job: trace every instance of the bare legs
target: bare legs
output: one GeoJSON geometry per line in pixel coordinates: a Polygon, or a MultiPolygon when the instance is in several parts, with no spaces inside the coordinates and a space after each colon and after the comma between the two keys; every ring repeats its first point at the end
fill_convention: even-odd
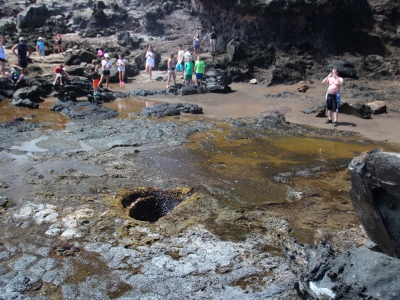
{"type": "Polygon", "coordinates": [[[57,79],[61,79],[58,81],[60,81],[60,85],[63,85],[62,80],[62,75],[58,73],[57,72],[55,79],[53,83],[53,85],[55,85],[57,81],[57,79]]]}
{"type": "Polygon", "coordinates": [[[124,84],[125,72],[126,71],[119,71],[119,78],[120,84],[124,84]]]}
{"type": "Polygon", "coordinates": [[[176,72],[174,71],[170,72],[168,72],[168,76],[167,87],[165,88],[169,88],[170,80],[171,82],[171,77],[172,77],[174,81],[174,85],[176,85],[176,72]]]}
{"type": "Polygon", "coordinates": [[[146,71],[149,75],[150,77],[150,81],[152,78],[152,67],[151,66],[147,64],[146,67],[146,71]]]}
{"type": "Polygon", "coordinates": [[[105,78],[106,80],[106,88],[108,88],[109,84],[109,79],[110,75],[101,75],[101,77],[99,83],[97,87],[99,87],[103,81],[105,78]]]}

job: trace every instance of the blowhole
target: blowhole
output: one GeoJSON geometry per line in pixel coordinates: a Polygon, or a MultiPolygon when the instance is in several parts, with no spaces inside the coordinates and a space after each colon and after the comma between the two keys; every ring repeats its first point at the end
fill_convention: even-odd
{"type": "Polygon", "coordinates": [[[185,200],[190,190],[188,189],[172,189],[140,188],[141,189],[125,190],[121,191],[118,196],[120,197],[120,202],[124,209],[130,217],[140,221],[155,222],[162,217],[166,216],[169,212],[173,211],[176,206],[185,200]]]}

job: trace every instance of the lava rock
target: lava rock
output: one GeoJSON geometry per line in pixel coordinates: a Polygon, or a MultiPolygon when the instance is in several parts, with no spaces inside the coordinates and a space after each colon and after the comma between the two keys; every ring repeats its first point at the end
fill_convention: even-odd
{"type": "Polygon", "coordinates": [[[371,112],[370,108],[366,105],[362,103],[358,103],[352,104],[342,101],[339,104],[339,112],[341,113],[353,115],[361,118],[366,119],[370,118],[371,114],[371,112]]]}
{"type": "Polygon", "coordinates": [[[400,295],[400,278],[396,275],[400,265],[400,260],[388,256],[382,253],[372,251],[365,247],[353,249],[341,255],[334,252],[327,241],[322,241],[319,245],[315,246],[304,245],[293,239],[289,239],[284,242],[284,255],[289,267],[299,280],[298,289],[299,294],[305,299],[397,299],[400,295]]]}
{"type": "Polygon", "coordinates": [[[366,104],[370,109],[372,114],[376,115],[378,114],[387,113],[386,105],[385,101],[374,101],[366,104]]]}
{"type": "Polygon", "coordinates": [[[180,113],[200,114],[203,112],[202,108],[197,105],[193,104],[189,104],[175,103],[171,104],[167,103],[162,103],[164,104],[160,104],[156,105],[152,108],[147,107],[142,109],[141,115],[147,117],[156,117],[158,118],[166,116],[174,116],[182,114],[180,113]]]}
{"type": "Polygon", "coordinates": [[[22,29],[27,28],[33,27],[36,28],[43,26],[49,18],[50,17],[50,13],[46,6],[47,5],[34,5],[36,6],[31,6],[22,12],[17,15],[17,27],[22,29]]]}
{"type": "Polygon", "coordinates": [[[84,102],[76,103],[68,101],[68,102],[57,101],[54,106],[49,110],[54,111],[58,111],[72,119],[77,120],[103,120],[113,118],[118,116],[118,112],[114,110],[103,107],[102,106],[94,105],[88,102],[84,102]]]}
{"type": "Polygon", "coordinates": [[[36,103],[31,101],[30,99],[12,99],[11,103],[13,106],[24,107],[32,109],[36,109],[39,108],[39,104],[36,103]]]}
{"type": "MultiPolygon", "coordinates": [[[[229,76],[227,70],[217,69],[211,69],[204,74],[204,84],[205,82],[207,92],[216,92],[214,93],[222,92],[226,92],[231,90],[229,86],[232,82],[232,80],[229,76]]],[[[183,92],[182,95],[184,94],[183,92]]]]}
{"type": "Polygon", "coordinates": [[[27,98],[33,101],[41,99],[40,98],[40,92],[41,92],[38,86],[28,86],[30,87],[26,87],[18,89],[13,95],[13,99],[27,99],[27,98]]]}
{"type": "Polygon", "coordinates": [[[240,39],[239,37],[236,37],[230,41],[227,45],[227,49],[228,59],[230,61],[234,61],[239,60],[245,58],[245,53],[243,49],[244,44],[240,39]]]}
{"type": "Polygon", "coordinates": [[[349,77],[356,78],[357,76],[357,72],[354,68],[354,64],[350,62],[341,60],[332,60],[328,66],[326,67],[326,71],[331,72],[333,68],[337,68],[340,76],[343,77],[349,77]]]}
{"type": "Polygon", "coordinates": [[[382,150],[378,149],[370,152],[365,152],[352,160],[348,167],[352,184],[350,193],[354,208],[363,226],[371,239],[388,255],[396,257],[400,257],[400,155],[396,153],[383,152],[382,150]]]}

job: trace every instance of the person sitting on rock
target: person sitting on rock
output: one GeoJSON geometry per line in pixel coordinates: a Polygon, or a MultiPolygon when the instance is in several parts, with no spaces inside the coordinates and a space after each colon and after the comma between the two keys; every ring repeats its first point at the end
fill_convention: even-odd
{"type": "Polygon", "coordinates": [[[68,76],[69,79],[70,77],[70,75],[65,71],[64,66],[65,65],[61,64],[60,65],[54,68],[55,79],[53,83],[53,85],[55,85],[57,81],[57,79],[60,79],[60,85],[63,85],[62,80],[62,75],[64,74],[68,76]]]}
{"type": "Polygon", "coordinates": [[[12,68],[11,67],[10,73],[6,73],[6,75],[9,79],[13,85],[17,85],[24,77],[24,76],[22,73],[23,68],[19,67],[17,63],[16,62],[12,68]]]}

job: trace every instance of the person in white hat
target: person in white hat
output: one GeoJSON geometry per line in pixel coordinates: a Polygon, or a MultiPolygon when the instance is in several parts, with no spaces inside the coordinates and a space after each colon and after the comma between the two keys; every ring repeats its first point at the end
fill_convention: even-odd
{"type": "Polygon", "coordinates": [[[108,88],[109,84],[110,73],[111,69],[112,63],[110,60],[109,54],[105,52],[104,57],[104,61],[103,59],[101,63],[102,65],[102,73],[98,86],[99,88],[104,79],[106,79],[106,88],[108,88]]]}
{"type": "Polygon", "coordinates": [[[46,61],[45,54],[45,45],[43,41],[42,37],[38,37],[37,46],[36,44],[36,49],[38,53],[39,57],[39,60],[42,56],[44,61],[45,59],[46,61]]]}
{"type": "Polygon", "coordinates": [[[18,64],[22,69],[22,74],[24,74],[28,64],[28,59],[32,53],[32,51],[30,47],[25,42],[24,38],[20,36],[19,41],[19,43],[14,45],[11,50],[13,51],[14,55],[18,57],[18,64]],[[16,52],[17,48],[18,50],[18,55],[16,52]]]}

